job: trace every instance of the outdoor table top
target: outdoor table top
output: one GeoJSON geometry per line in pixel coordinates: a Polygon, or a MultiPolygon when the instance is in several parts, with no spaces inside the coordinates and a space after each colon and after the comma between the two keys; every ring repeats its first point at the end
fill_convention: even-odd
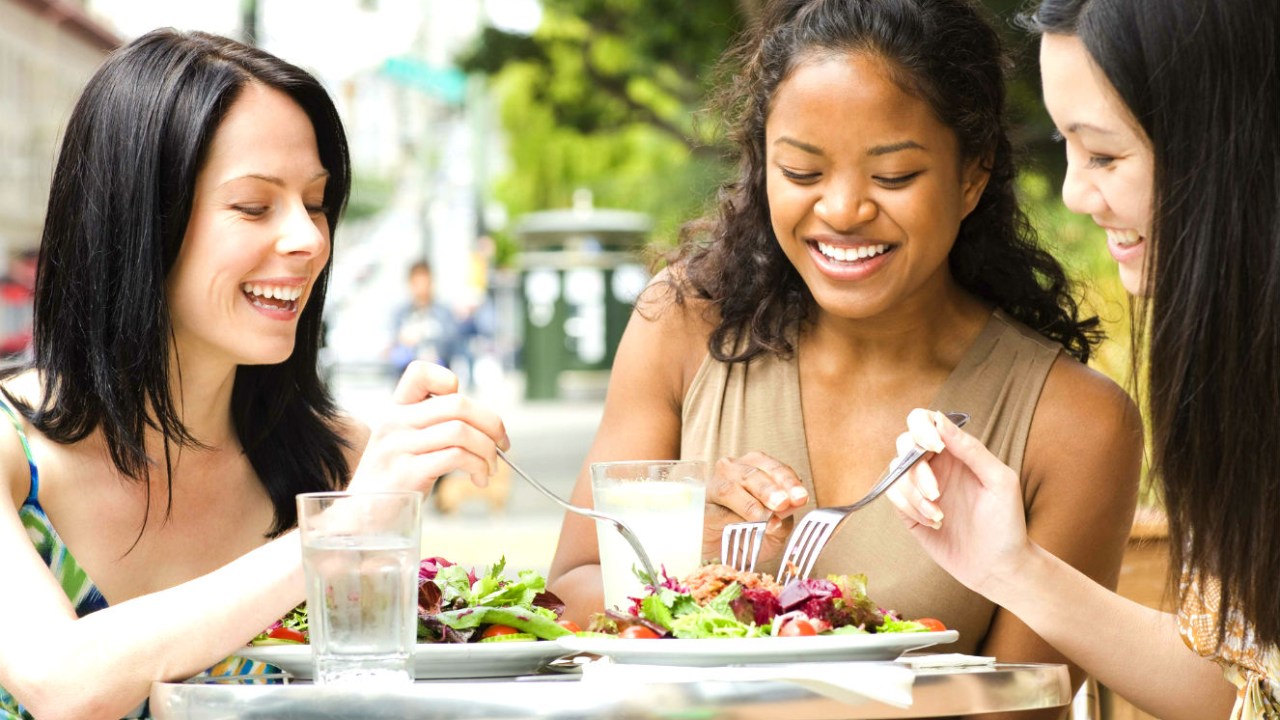
{"type": "Polygon", "coordinates": [[[935,717],[1065,706],[1072,698],[1065,664],[996,664],[991,666],[915,669],[911,708],[901,708],[869,700],[862,702],[834,698],[786,681],[748,682],[717,681],[590,684],[571,674],[535,675],[498,679],[420,681],[400,687],[334,687],[295,682],[284,684],[231,684],[227,678],[152,685],[149,709],[156,720],[222,720],[230,718],[288,720],[331,718],[365,718],[371,720],[414,718],[584,718],[725,718],[739,720],[786,717],[797,720],[935,717]]]}

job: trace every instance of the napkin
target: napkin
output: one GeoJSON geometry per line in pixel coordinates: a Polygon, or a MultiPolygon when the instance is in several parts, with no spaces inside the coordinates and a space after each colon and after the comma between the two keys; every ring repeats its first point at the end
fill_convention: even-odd
{"type": "Polygon", "coordinates": [[[901,708],[911,707],[912,699],[912,686],[915,674],[911,668],[889,662],[852,661],[848,662],[817,662],[708,667],[626,664],[612,663],[608,658],[582,665],[582,683],[603,683],[615,682],[676,683],[709,681],[732,682],[782,681],[800,685],[812,691],[847,704],[861,704],[871,700],[901,708]]]}
{"type": "Polygon", "coordinates": [[[995,661],[994,657],[968,655],[957,653],[941,653],[937,654],[907,655],[899,658],[896,662],[909,665],[914,669],[922,669],[952,667],[988,666],[994,665],[995,661]]]}

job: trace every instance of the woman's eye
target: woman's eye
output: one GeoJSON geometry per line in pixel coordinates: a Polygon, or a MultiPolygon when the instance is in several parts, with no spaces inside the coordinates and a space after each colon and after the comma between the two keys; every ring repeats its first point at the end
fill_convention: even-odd
{"type": "Polygon", "coordinates": [[[784,177],[794,181],[803,183],[815,181],[820,175],[820,173],[814,172],[807,173],[794,171],[779,165],[779,169],[784,177]]]}
{"type": "Polygon", "coordinates": [[[892,188],[900,187],[904,186],[919,175],[919,172],[908,173],[908,174],[893,176],[875,176],[874,179],[880,184],[885,187],[892,188]]]}
{"type": "Polygon", "coordinates": [[[327,206],[323,204],[307,204],[306,208],[309,214],[313,216],[324,214],[327,214],[328,210],[327,206]]]}
{"type": "Polygon", "coordinates": [[[1115,158],[1110,156],[1092,155],[1088,159],[1087,167],[1092,169],[1109,167],[1111,165],[1115,158]]]}
{"type": "Polygon", "coordinates": [[[263,215],[267,212],[268,207],[264,205],[244,204],[232,205],[234,210],[242,214],[252,217],[258,217],[263,215]]]}

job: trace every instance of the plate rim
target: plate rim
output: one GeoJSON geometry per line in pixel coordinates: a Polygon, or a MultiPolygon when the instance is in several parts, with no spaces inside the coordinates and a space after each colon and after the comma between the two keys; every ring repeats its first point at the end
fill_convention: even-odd
{"type": "MultiPolygon", "coordinates": [[[[817,649],[828,649],[832,651],[883,648],[903,653],[917,649],[956,642],[960,638],[957,630],[950,630],[908,633],[878,633],[792,637],[722,638],[685,639],[663,638],[658,641],[638,639],[565,636],[555,641],[569,651],[607,655],[622,662],[626,658],[652,658],[685,655],[692,658],[714,656],[739,655],[754,663],[770,663],[772,656],[817,649]],[[773,650],[762,655],[758,651],[763,648],[773,650]],[[756,641],[743,648],[743,641],[756,641]],[[611,653],[609,648],[615,648],[622,653],[611,653]],[[890,643],[881,638],[894,638],[890,643]],[[690,653],[690,649],[701,650],[690,653]]],[[[831,660],[824,654],[811,660],[793,659],[786,662],[823,662],[831,660]]]]}

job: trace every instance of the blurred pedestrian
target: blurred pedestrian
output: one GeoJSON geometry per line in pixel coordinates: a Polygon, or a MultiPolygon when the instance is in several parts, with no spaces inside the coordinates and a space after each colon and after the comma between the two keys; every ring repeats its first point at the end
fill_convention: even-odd
{"type": "Polygon", "coordinates": [[[394,373],[398,377],[413,360],[420,360],[450,368],[458,352],[459,325],[452,311],[435,300],[432,268],[426,260],[419,260],[410,266],[407,277],[410,300],[394,312],[392,324],[394,336],[389,358],[394,373]]]}

